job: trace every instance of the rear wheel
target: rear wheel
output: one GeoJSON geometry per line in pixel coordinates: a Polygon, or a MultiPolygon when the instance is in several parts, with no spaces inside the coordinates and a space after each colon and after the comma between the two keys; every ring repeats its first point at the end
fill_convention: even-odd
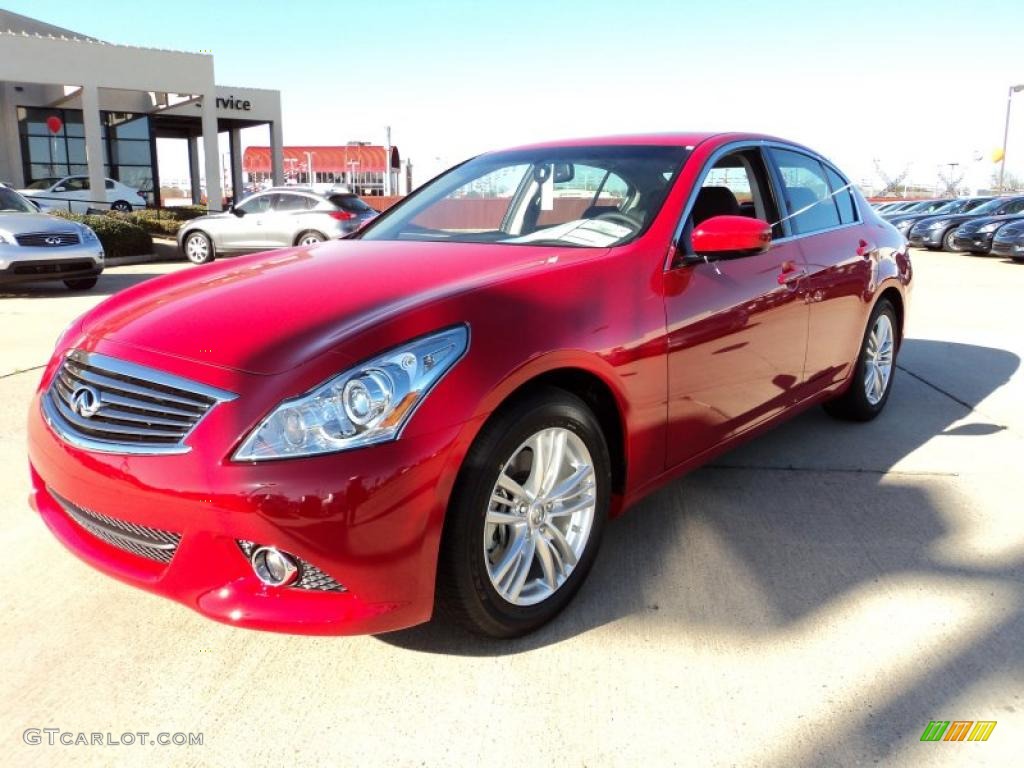
{"type": "Polygon", "coordinates": [[[316,231],[308,231],[302,233],[297,239],[297,245],[304,246],[314,245],[318,243],[323,242],[327,239],[326,236],[316,231]]]}
{"type": "Polygon", "coordinates": [[[498,637],[515,637],[537,629],[558,614],[566,606],[584,580],[596,556],[609,508],[611,475],[608,448],[597,421],[584,402],[561,389],[547,389],[499,414],[484,430],[466,457],[448,512],[439,560],[437,599],[439,610],[473,632],[498,637]]]}
{"type": "Polygon", "coordinates": [[[66,287],[71,290],[88,290],[94,288],[98,281],[98,277],[67,279],[63,281],[66,287]]]}
{"type": "Polygon", "coordinates": [[[113,210],[119,212],[127,213],[132,211],[132,207],[127,201],[119,200],[112,203],[111,208],[113,210]]]}
{"type": "Polygon", "coordinates": [[[876,305],[871,315],[854,370],[850,386],[844,394],[824,405],[826,412],[837,418],[858,421],[868,421],[874,419],[883,409],[891,392],[898,342],[898,326],[896,313],[891,300],[882,299],[876,305]]]}
{"type": "Polygon", "coordinates": [[[183,245],[184,252],[189,261],[194,264],[204,264],[213,261],[215,256],[213,247],[209,237],[202,232],[192,232],[186,236],[183,245]]]}

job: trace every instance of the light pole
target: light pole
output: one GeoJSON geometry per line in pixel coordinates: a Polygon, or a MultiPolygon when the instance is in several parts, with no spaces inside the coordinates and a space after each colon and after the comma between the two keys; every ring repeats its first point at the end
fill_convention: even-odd
{"type": "Polygon", "coordinates": [[[999,183],[998,187],[1000,193],[1004,191],[1005,154],[1007,148],[1010,119],[1010,114],[1013,94],[1024,90],[1024,84],[1009,86],[1008,93],[1005,124],[1004,131],[1004,139],[1002,149],[1002,155],[1000,163],[999,183]]]}

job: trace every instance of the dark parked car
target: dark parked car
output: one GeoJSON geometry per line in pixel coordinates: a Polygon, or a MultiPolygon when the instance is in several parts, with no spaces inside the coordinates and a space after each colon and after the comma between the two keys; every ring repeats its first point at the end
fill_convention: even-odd
{"type": "Polygon", "coordinates": [[[970,220],[983,217],[1016,214],[1024,211],[1024,196],[1003,196],[991,200],[966,213],[950,215],[935,215],[921,220],[914,224],[909,231],[907,238],[911,246],[931,249],[958,250],[954,242],[956,228],[970,220]]]}
{"type": "Polygon", "coordinates": [[[938,215],[966,213],[993,199],[992,197],[971,197],[954,199],[932,212],[924,213],[901,213],[891,216],[886,216],[887,220],[897,228],[906,237],[910,229],[915,223],[925,218],[938,215]]]}
{"type": "Polygon", "coordinates": [[[1024,214],[984,217],[969,220],[958,227],[954,232],[953,242],[955,249],[981,255],[986,255],[991,251],[994,235],[1008,224],[1024,219],[1024,214]]]}
{"type": "Polygon", "coordinates": [[[999,228],[994,235],[990,252],[996,255],[1009,257],[1020,263],[1024,263],[1024,219],[1019,219],[999,228]]]}
{"type": "Polygon", "coordinates": [[[952,198],[943,198],[918,201],[898,211],[887,211],[882,214],[883,219],[890,220],[897,215],[909,214],[916,213],[927,214],[936,212],[951,201],[952,203],[952,198]]]}

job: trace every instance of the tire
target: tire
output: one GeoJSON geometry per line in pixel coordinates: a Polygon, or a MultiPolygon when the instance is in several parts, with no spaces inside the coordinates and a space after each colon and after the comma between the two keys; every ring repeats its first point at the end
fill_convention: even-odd
{"type": "Polygon", "coordinates": [[[952,227],[943,234],[941,250],[948,252],[958,252],[958,249],[956,248],[954,243],[956,227],[952,227]]]}
{"type": "Polygon", "coordinates": [[[439,614],[475,633],[498,638],[517,637],[538,629],[557,615],[569,603],[589,572],[597,553],[610,508],[611,466],[607,443],[595,417],[583,401],[562,389],[546,388],[500,411],[484,428],[466,456],[449,505],[439,557],[436,600],[439,614]],[[558,473],[533,475],[534,457],[543,450],[553,457],[558,441],[564,446],[558,473]],[[556,496],[559,488],[572,488],[571,492],[556,496]],[[530,552],[528,565],[521,553],[530,552]]]}
{"type": "MultiPolygon", "coordinates": [[[[899,341],[899,326],[894,306],[889,299],[881,299],[875,306],[870,316],[858,354],[850,386],[842,395],[824,404],[825,410],[832,416],[839,419],[864,422],[872,420],[879,415],[884,408],[892,389],[892,384],[896,368],[896,357],[899,341]],[[873,368],[869,368],[874,355],[876,331],[883,334],[886,321],[888,325],[888,373],[876,363],[873,368]],[[869,370],[878,370],[884,377],[884,382],[879,391],[877,378],[868,378],[869,370]]],[[[886,356],[884,352],[880,356],[883,360],[886,356]]],[[[884,340],[881,347],[886,348],[884,340]]]]}
{"type": "Polygon", "coordinates": [[[1024,264],[1024,256],[1012,256],[1011,258],[1013,262],[1020,264],[1024,264]]]}
{"type": "Polygon", "coordinates": [[[124,213],[129,213],[133,210],[131,205],[126,201],[122,200],[118,200],[111,204],[111,210],[124,213]]]}
{"type": "Polygon", "coordinates": [[[183,250],[186,257],[191,263],[198,265],[205,264],[211,262],[215,259],[215,254],[214,247],[210,239],[204,232],[199,231],[195,231],[187,234],[183,242],[183,250]]]}
{"type": "Polygon", "coordinates": [[[314,245],[326,241],[326,236],[317,231],[311,230],[301,233],[296,239],[296,245],[314,245]]]}
{"type": "Polygon", "coordinates": [[[66,279],[63,281],[66,287],[71,290],[89,290],[96,286],[98,280],[98,276],[83,278],[66,279]]]}

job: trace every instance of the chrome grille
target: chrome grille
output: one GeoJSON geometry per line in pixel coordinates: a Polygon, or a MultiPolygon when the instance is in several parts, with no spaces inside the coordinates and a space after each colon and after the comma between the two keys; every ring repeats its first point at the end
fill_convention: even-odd
{"type": "Polygon", "coordinates": [[[70,517],[81,527],[97,538],[122,550],[161,563],[169,563],[173,557],[180,542],[181,534],[139,525],[100,514],[74,504],[48,488],[48,491],[70,517]]]}
{"type": "MultiPolygon", "coordinates": [[[[347,592],[346,588],[314,565],[299,557],[289,553],[299,565],[299,579],[289,587],[294,588],[317,591],[347,592]]],[[[252,554],[260,545],[246,540],[238,540],[237,543],[247,559],[251,558],[252,554]]]]}
{"type": "Polygon", "coordinates": [[[94,451],[137,454],[184,453],[190,449],[182,442],[206,413],[218,403],[234,399],[233,394],[149,368],[102,355],[74,350],[63,361],[43,399],[43,413],[55,431],[69,443],[94,451]]]}
{"type": "Polygon", "coordinates": [[[78,234],[74,232],[46,232],[42,233],[28,233],[14,236],[19,246],[33,247],[59,247],[79,244],[80,238],[78,234]]]}

